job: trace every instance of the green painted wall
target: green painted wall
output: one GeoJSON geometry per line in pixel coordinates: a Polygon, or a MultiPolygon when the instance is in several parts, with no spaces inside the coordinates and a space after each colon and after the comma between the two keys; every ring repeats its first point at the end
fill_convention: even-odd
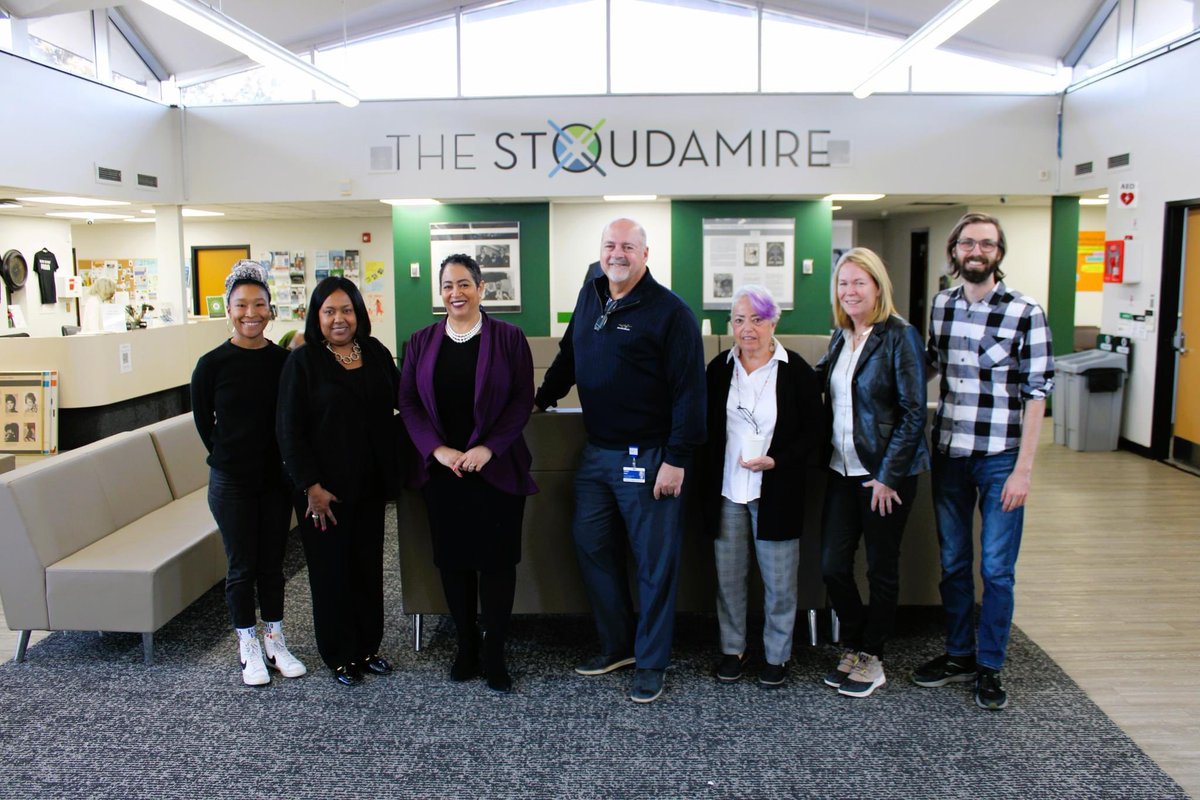
{"type": "Polygon", "coordinates": [[[711,320],[713,333],[725,333],[729,311],[702,311],[703,250],[702,219],[717,217],[790,217],[795,219],[795,308],[783,312],[776,332],[782,334],[827,334],[832,326],[829,293],[832,247],[832,204],[824,201],[737,202],[675,201],[672,205],[672,287],[701,317],[711,320]],[[806,257],[814,260],[814,269],[811,275],[802,275],[801,264],[806,257]]]}
{"type": "Polygon", "coordinates": [[[402,348],[413,332],[427,326],[435,319],[431,311],[431,289],[437,265],[431,265],[429,224],[433,222],[499,221],[517,220],[520,224],[520,248],[522,311],[518,313],[496,313],[496,317],[518,325],[530,336],[549,336],[549,205],[545,203],[522,204],[468,204],[393,208],[393,247],[396,272],[395,285],[396,333],[398,348],[402,348]],[[412,262],[421,264],[421,277],[416,279],[409,277],[409,266],[412,262]]]}
{"type": "MultiPolygon", "coordinates": [[[[429,223],[498,220],[518,220],[521,226],[522,312],[495,315],[521,327],[530,336],[549,336],[549,205],[544,203],[521,204],[472,204],[393,208],[393,241],[395,277],[396,338],[401,348],[413,332],[431,323],[434,317],[430,310],[431,287],[437,265],[430,265],[429,223]],[[409,278],[409,264],[421,264],[421,278],[409,278]]],[[[728,311],[701,311],[702,285],[702,219],[712,217],[790,217],[796,220],[795,259],[795,310],[783,311],[778,333],[826,334],[830,329],[829,283],[832,242],[832,211],[827,201],[764,202],[705,202],[677,201],[672,204],[672,288],[704,318],[711,319],[714,333],[725,332],[728,311]],[[801,266],[804,258],[814,259],[813,275],[802,275],[801,266]]]]}
{"type": "Polygon", "coordinates": [[[1078,197],[1059,196],[1052,198],[1049,290],[1046,311],[1053,341],[1054,355],[1070,354],[1073,349],[1077,270],[1077,256],[1080,212],[1078,197]]]}

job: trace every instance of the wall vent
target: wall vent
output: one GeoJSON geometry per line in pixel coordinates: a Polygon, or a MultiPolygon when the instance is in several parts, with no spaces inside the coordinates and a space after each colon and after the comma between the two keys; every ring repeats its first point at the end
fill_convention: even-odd
{"type": "Polygon", "coordinates": [[[137,185],[141,188],[146,188],[157,189],[159,186],[159,182],[157,176],[138,173],[137,176],[137,185]]]}
{"type": "Polygon", "coordinates": [[[1090,175],[1093,173],[1094,169],[1093,161],[1080,163],[1075,165],[1074,170],[1075,177],[1090,175]]]}
{"type": "Polygon", "coordinates": [[[1107,162],[1107,166],[1109,170],[1121,169],[1130,166],[1131,158],[1129,153],[1126,153],[1108,157],[1107,162]]]}
{"type": "Polygon", "coordinates": [[[98,164],[95,167],[95,173],[97,182],[104,183],[113,183],[118,184],[122,183],[122,171],[116,168],[105,167],[98,164]]]}

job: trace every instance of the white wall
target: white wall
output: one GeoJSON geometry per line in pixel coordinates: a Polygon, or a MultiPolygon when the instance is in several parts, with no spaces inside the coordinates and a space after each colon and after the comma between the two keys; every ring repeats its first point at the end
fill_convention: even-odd
{"type": "Polygon", "coordinates": [[[922,289],[929,298],[938,290],[938,278],[944,274],[945,261],[944,244],[955,224],[965,211],[965,207],[940,210],[891,216],[883,222],[883,244],[880,253],[884,260],[893,283],[894,297],[898,309],[906,315],[910,304],[911,292],[917,289],[910,286],[911,232],[925,230],[929,232],[929,261],[926,286],[922,289]]]}
{"type": "MultiPolygon", "coordinates": [[[[605,194],[656,194],[676,197],[823,194],[835,191],[956,194],[1046,194],[1053,185],[1040,177],[1056,174],[1056,98],[1044,96],[873,96],[861,102],[847,95],[727,95],[723,96],[619,96],[365,102],[353,109],[327,104],[192,108],[184,111],[186,134],[185,172],[190,203],[321,200],[399,197],[474,198],[593,197],[605,194]],[[554,130],[548,122],[600,124],[600,163],[605,172],[554,170],[554,130]],[[834,168],[809,166],[809,131],[819,131],[813,149],[822,149],[825,138],[850,142],[850,164],[834,168]],[[677,145],[674,161],[660,167],[646,163],[646,138],[652,129],[669,133],[677,145]],[[726,154],[716,166],[717,132],[735,143],[751,131],[752,162],[726,154]],[[774,157],[777,135],[790,150],[792,133],[798,146],[795,162],[774,157]],[[636,132],[640,160],[628,168],[614,164],[613,136],[619,160],[629,160],[636,132]],[[760,152],[765,131],[768,154],[764,165],[760,152]],[[373,170],[372,154],[382,158],[373,170]],[[435,157],[418,159],[418,150],[435,157]]],[[[666,155],[665,135],[656,137],[658,158],[666,155]]]]}
{"type": "Polygon", "coordinates": [[[0,52],[0,108],[6,112],[5,124],[0,127],[0,185],[117,199],[140,203],[177,203],[181,199],[179,109],[162,105],[0,52]],[[95,177],[96,164],[123,170],[123,184],[117,185],[98,183],[95,177]],[[137,172],[159,177],[159,189],[151,190],[137,188],[137,172]]]}
{"type": "Polygon", "coordinates": [[[648,266],[656,281],[667,287],[671,286],[672,240],[670,202],[648,203],[552,203],[550,210],[550,334],[562,337],[568,324],[557,322],[558,313],[572,311],[589,264],[600,257],[600,240],[604,227],[615,218],[628,217],[638,221],[647,231],[649,253],[648,266]]]}
{"type": "MultiPolygon", "coordinates": [[[[1064,190],[1104,187],[1116,199],[1119,182],[1132,181],[1138,184],[1137,208],[1125,209],[1110,199],[1105,226],[1109,239],[1132,234],[1141,245],[1143,279],[1137,284],[1106,285],[1103,295],[1102,330],[1107,333],[1126,335],[1132,332],[1120,318],[1120,312],[1142,313],[1149,308],[1165,321],[1173,319],[1177,310],[1159,308],[1165,203],[1200,198],[1200,160],[1196,155],[1196,142],[1200,140],[1200,86],[1194,77],[1200,73],[1200,44],[1194,42],[1065,96],[1063,119],[1063,172],[1068,175],[1075,164],[1092,160],[1097,174],[1083,182],[1063,177],[1064,190]],[[1130,153],[1130,167],[1114,171],[1106,170],[1108,156],[1130,153]]],[[[1130,377],[1126,389],[1122,435],[1133,442],[1149,447],[1151,440],[1157,349],[1156,332],[1134,343],[1130,377]]]]}
{"type": "Polygon", "coordinates": [[[54,253],[59,265],[58,275],[73,275],[72,244],[72,226],[64,220],[11,217],[0,216],[0,257],[11,248],[20,251],[28,264],[30,273],[24,287],[13,294],[13,305],[20,307],[26,322],[26,328],[10,331],[7,327],[6,292],[0,284],[0,333],[14,333],[23,330],[33,336],[60,336],[62,325],[78,325],[75,301],[62,299],[51,305],[42,305],[38,275],[33,272],[35,252],[45,248],[54,253]]]}
{"type": "MultiPolygon", "coordinates": [[[[373,320],[373,334],[396,353],[393,258],[391,220],[384,217],[364,220],[349,219],[236,222],[187,220],[184,226],[184,247],[189,256],[193,246],[232,245],[250,245],[252,257],[259,258],[273,250],[302,251],[306,254],[309,291],[314,287],[314,251],[331,249],[359,249],[363,263],[364,277],[368,261],[382,261],[386,264],[384,299],[387,323],[381,325],[373,320]],[[362,232],[371,232],[371,244],[361,243],[362,232]]],[[[98,224],[73,227],[79,259],[133,258],[156,257],[155,225],[98,224]]],[[[285,330],[302,328],[303,322],[272,322],[268,337],[277,340],[285,330]]]]}

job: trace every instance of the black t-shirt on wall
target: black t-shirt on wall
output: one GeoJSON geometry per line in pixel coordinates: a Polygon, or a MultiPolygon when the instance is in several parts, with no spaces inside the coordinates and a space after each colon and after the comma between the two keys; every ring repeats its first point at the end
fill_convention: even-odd
{"type": "Polygon", "coordinates": [[[34,264],[33,269],[38,275],[42,304],[53,304],[57,302],[57,296],[54,273],[58,270],[58,264],[55,255],[49,250],[44,248],[35,254],[33,258],[34,264]]]}

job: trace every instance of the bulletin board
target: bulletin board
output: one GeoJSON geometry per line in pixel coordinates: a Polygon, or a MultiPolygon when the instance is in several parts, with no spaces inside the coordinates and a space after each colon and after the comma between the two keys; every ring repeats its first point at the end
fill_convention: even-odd
{"type": "Polygon", "coordinates": [[[57,452],[58,437],[57,422],[57,370],[38,371],[0,372],[0,452],[24,454],[52,454],[57,452]]]}

